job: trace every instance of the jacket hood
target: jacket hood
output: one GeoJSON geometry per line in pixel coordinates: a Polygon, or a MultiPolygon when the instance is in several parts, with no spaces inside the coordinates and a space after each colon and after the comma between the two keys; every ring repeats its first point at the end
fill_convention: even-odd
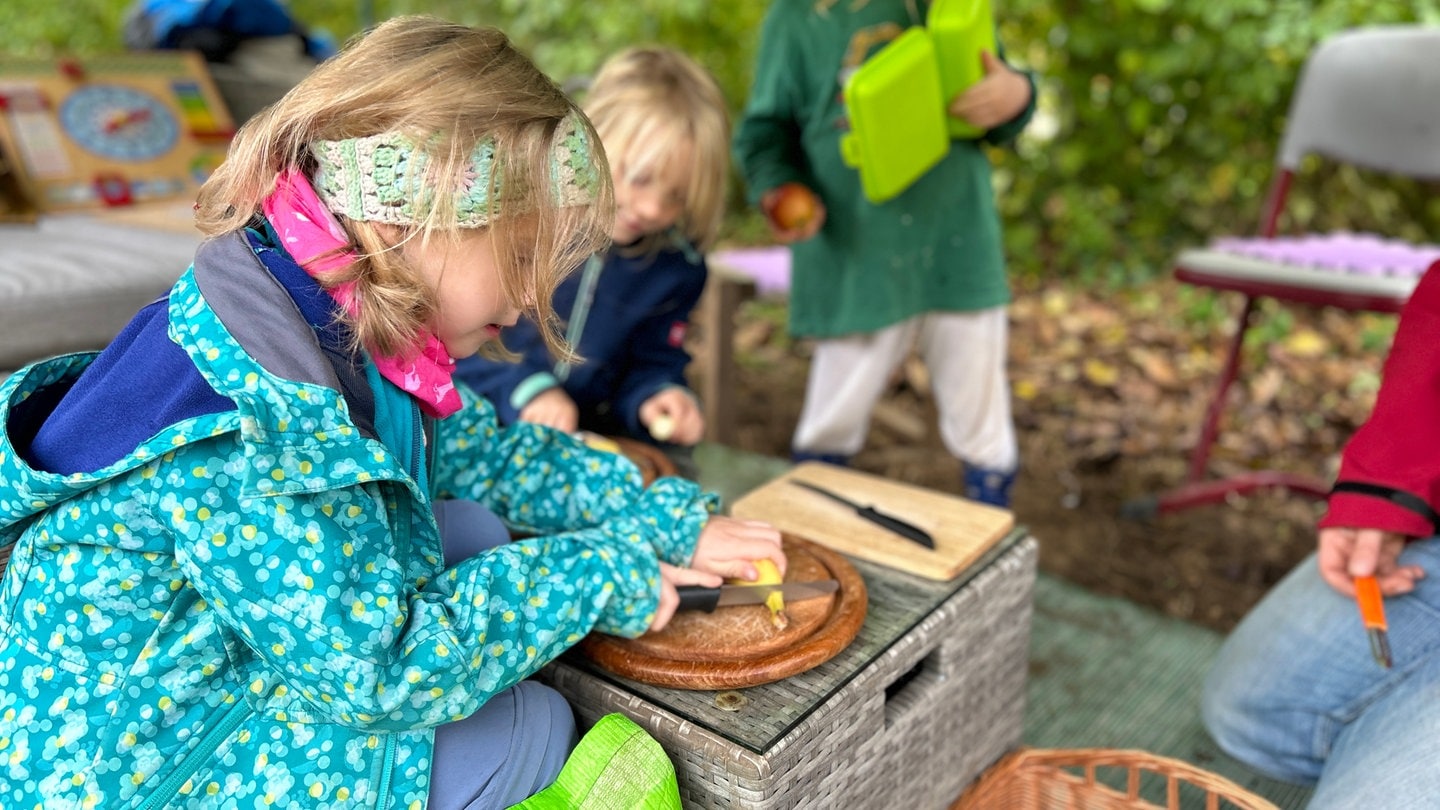
{"type": "Polygon", "coordinates": [[[48,508],[117,474],[120,470],[62,475],[33,467],[23,453],[39,424],[95,357],[94,352],[61,356],[27,367],[8,378],[0,387],[0,424],[5,428],[0,437],[0,480],[6,483],[0,490],[0,548],[12,544],[30,518],[48,508]]]}
{"type": "MultiPolygon", "coordinates": [[[[400,463],[373,436],[373,397],[337,331],[332,298],[261,234],[235,233],[203,243],[191,268],[177,281],[166,301],[143,310],[132,326],[146,320],[163,326],[172,345],[179,348],[210,397],[198,392],[197,400],[170,397],[177,385],[173,368],[149,367],[149,384],[127,392],[115,385],[116,377],[136,377],[136,365],[153,362],[154,351],[128,357],[129,364],[110,362],[136,345],[135,339],[114,341],[104,352],[66,355],[30,365],[0,385],[0,482],[0,548],[14,542],[31,517],[72,496],[146,464],[180,446],[236,431],[245,450],[245,469],[237,470],[244,489],[259,497],[309,491],[380,479],[400,480],[420,494],[400,463]],[[109,459],[87,447],[80,456],[92,464],[67,467],[37,460],[31,444],[52,424],[84,425],[84,418],[109,409],[126,425],[158,423],[119,443],[123,450],[109,459]],[[281,467],[304,474],[276,477],[281,467]]],[[[91,427],[95,445],[117,446],[114,437],[99,438],[91,427]]],[[[64,443],[43,441],[41,450],[64,443]]]]}

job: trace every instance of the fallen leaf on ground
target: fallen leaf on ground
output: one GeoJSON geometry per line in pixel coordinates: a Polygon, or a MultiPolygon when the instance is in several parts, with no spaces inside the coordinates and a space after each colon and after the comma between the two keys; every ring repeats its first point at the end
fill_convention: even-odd
{"type": "Polygon", "coordinates": [[[1119,371],[1115,366],[1100,360],[1092,358],[1085,361],[1084,366],[1084,377],[1093,384],[1108,388],[1114,386],[1119,377],[1119,371]]]}
{"type": "Polygon", "coordinates": [[[1142,372],[1146,378],[1157,385],[1166,388],[1178,387],[1180,381],[1173,362],[1164,354],[1153,350],[1142,348],[1131,348],[1128,353],[1129,358],[1142,372]]]}
{"type": "Polygon", "coordinates": [[[1321,356],[1329,350],[1329,341],[1323,336],[1313,330],[1303,328],[1290,334],[1282,343],[1287,353],[1304,358],[1312,358],[1321,356]]]}

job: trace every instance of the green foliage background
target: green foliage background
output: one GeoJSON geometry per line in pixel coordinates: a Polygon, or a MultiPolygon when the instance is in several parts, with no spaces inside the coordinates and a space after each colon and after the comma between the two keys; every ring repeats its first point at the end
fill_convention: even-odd
{"type": "MultiPolygon", "coordinates": [[[[1402,23],[1440,24],[1435,0],[998,0],[1003,40],[1013,43],[1043,78],[1042,107],[1054,129],[1048,139],[1032,125],[1014,155],[1001,159],[1005,188],[1001,199],[1014,265],[1026,273],[1122,281],[1166,270],[1174,250],[1221,233],[1255,233],[1291,94],[1303,60],[1316,43],[1337,31],[1357,26],[1402,23]]],[[[1314,161],[1298,177],[1282,229],[1333,228],[1376,230],[1413,239],[1440,239],[1440,201],[1422,184],[1375,176],[1314,161]]]]}
{"type": "MultiPolygon", "coordinates": [[[[1002,36],[1014,60],[1038,72],[1041,114],[1013,150],[996,150],[997,182],[1013,268],[1019,275],[1120,285],[1164,272],[1175,249],[1219,233],[1253,233],[1293,86],[1303,59],[1316,42],[1339,30],[1360,25],[1399,23],[1440,24],[1440,0],[994,0],[1002,36]]],[[[746,94],[765,3],[758,0],[630,0],[624,3],[563,0],[313,0],[290,4],[298,18],[343,40],[374,20],[405,13],[432,13],[466,23],[500,25],[559,81],[591,72],[606,55],[629,43],[663,42],[689,51],[718,76],[737,112],[746,94]]],[[[1295,185],[1288,230],[1315,227],[1377,230],[1413,239],[1437,239],[1440,205],[1429,185],[1379,177],[1316,162],[1295,185]]],[[[7,0],[0,16],[8,53],[29,55],[121,51],[120,26],[127,0],[7,0]]],[[[764,238],[753,217],[746,217],[736,194],[730,237],[739,240],[764,238]]]]}

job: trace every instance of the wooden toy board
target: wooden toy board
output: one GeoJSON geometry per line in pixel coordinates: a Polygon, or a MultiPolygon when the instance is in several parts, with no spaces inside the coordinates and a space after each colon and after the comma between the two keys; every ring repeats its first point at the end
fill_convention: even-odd
{"type": "Polygon", "coordinates": [[[198,53],[160,51],[90,58],[38,59],[0,57],[0,146],[14,161],[43,211],[127,205],[144,201],[191,197],[223,158],[234,124],[198,53]]]}
{"type": "Polygon", "coordinates": [[[34,222],[38,215],[38,208],[33,190],[28,185],[26,178],[21,175],[17,160],[10,155],[4,142],[0,140],[0,222],[34,222]]]}

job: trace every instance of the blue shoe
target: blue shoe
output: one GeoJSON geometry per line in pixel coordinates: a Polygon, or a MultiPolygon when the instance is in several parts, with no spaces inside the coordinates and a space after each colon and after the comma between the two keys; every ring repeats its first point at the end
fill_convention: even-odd
{"type": "Polygon", "coordinates": [[[965,497],[972,500],[1008,509],[1011,502],[1011,490],[1017,476],[1018,470],[1013,470],[1008,472],[982,468],[966,464],[963,468],[963,484],[965,497]]]}
{"type": "Polygon", "coordinates": [[[792,449],[790,458],[792,462],[797,464],[808,461],[817,461],[848,468],[850,461],[850,456],[842,454],[830,453],[801,451],[792,449]]]}

